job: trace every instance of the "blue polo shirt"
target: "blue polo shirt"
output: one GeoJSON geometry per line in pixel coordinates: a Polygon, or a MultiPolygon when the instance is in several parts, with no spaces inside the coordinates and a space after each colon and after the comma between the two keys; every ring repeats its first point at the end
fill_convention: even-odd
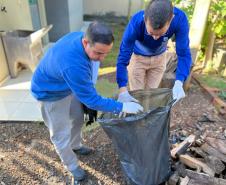
{"type": "Polygon", "coordinates": [[[84,34],[81,32],[75,32],[66,35],[63,38],[56,42],[54,46],[50,49],[48,51],[39,64],[32,78],[31,85],[31,91],[33,95],[37,100],[42,101],[56,101],[61,99],[67,96],[72,93],[77,99],[88,107],[92,109],[108,112],[113,112],[117,113],[122,111],[122,103],[121,103],[109,98],[105,98],[99,95],[96,90],[92,81],[92,65],[90,60],[85,52],[84,48],[82,44],[82,39],[84,34]]]}
{"type": "Polygon", "coordinates": [[[174,17],[167,32],[157,40],[154,40],[152,36],[148,34],[145,26],[144,15],[144,11],[140,11],[133,16],[127,26],[123,36],[117,61],[117,82],[119,87],[126,87],[128,80],[127,67],[129,63],[132,53],[139,55],[146,56],[155,56],[160,54],[166,51],[168,41],[174,34],[176,38],[176,51],[178,59],[178,63],[176,73],[176,80],[185,81],[190,72],[191,63],[192,63],[190,50],[189,45],[189,26],[187,18],[184,12],[178,8],[174,7],[174,17]]]}

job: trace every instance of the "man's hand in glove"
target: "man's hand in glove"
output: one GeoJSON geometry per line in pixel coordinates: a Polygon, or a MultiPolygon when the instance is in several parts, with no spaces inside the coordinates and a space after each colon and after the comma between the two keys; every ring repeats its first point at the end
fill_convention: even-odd
{"type": "Polygon", "coordinates": [[[177,101],[174,103],[174,104],[180,100],[181,99],[185,97],[185,93],[183,88],[183,84],[180,80],[176,80],[172,90],[173,92],[173,99],[177,101]]]}
{"type": "Polygon", "coordinates": [[[127,90],[125,91],[120,93],[118,97],[118,101],[123,103],[126,102],[138,102],[138,100],[131,96],[127,90]]]}
{"type": "Polygon", "coordinates": [[[123,112],[125,113],[136,114],[143,111],[143,107],[139,104],[134,102],[124,102],[123,105],[122,113],[123,112]]]}

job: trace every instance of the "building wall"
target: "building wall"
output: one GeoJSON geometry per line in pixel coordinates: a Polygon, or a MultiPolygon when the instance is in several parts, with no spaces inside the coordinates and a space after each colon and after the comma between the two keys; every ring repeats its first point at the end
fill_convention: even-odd
{"type": "Polygon", "coordinates": [[[83,0],[68,0],[69,12],[69,19],[70,31],[79,31],[83,25],[83,0]]]}
{"type": "Polygon", "coordinates": [[[29,1],[27,0],[0,0],[0,7],[5,6],[7,12],[0,11],[0,30],[5,30],[3,31],[12,30],[22,29],[27,30],[31,30],[33,29],[32,22],[29,5],[29,1]]]}
{"type": "Polygon", "coordinates": [[[49,37],[50,41],[54,42],[66,34],[73,31],[78,31],[80,30],[83,23],[83,5],[82,0],[45,0],[45,6],[46,12],[47,24],[53,24],[53,27],[49,33],[49,37]]]}
{"type": "MultiPolygon", "coordinates": [[[[40,21],[41,27],[43,27],[47,26],[46,12],[45,7],[45,3],[44,1],[46,0],[38,0],[38,8],[40,17],[40,21]]],[[[42,40],[43,40],[43,45],[47,45],[49,42],[49,37],[47,33],[46,37],[45,35],[42,40]]]]}
{"type": "MultiPolygon", "coordinates": [[[[128,12],[128,8],[129,0],[84,0],[84,14],[87,15],[103,15],[107,13],[110,13],[115,12],[113,13],[117,16],[127,16],[128,12]]],[[[134,13],[139,10],[142,9],[144,0],[131,0],[132,2],[132,13],[134,13]]]]}
{"type": "Polygon", "coordinates": [[[1,83],[5,78],[9,76],[9,72],[6,58],[3,46],[2,39],[0,39],[0,85],[1,83]]]}
{"type": "MultiPolygon", "coordinates": [[[[1,8],[5,7],[6,12],[4,11],[0,11],[0,31],[19,30],[31,30],[33,29],[31,16],[30,12],[29,1],[27,0],[0,0],[0,4],[1,8]]],[[[9,76],[9,72],[6,58],[3,46],[2,40],[0,38],[0,82],[2,82],[5,78],[9,76]]]]}
{"type": "Polygon", "coordinates": [[[63,0],[45,0],[46,16],[47,20],[47,24],[53,24],[53,28],[51,29],[49,33],[49,37],[50,41],[54,42],[64,35],[69,32],[69,18],[68,9],[68,5],[67,1],[63,0]]]}

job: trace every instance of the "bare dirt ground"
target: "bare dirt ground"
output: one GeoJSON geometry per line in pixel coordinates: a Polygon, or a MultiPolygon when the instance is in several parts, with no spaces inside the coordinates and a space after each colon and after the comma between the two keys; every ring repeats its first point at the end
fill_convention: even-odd
{"type": "MultiPolygon", "coordinates": [[[[71,183],[71,176],[63,167],[49,139],[49,134],[47,129],[44,124],[36,123],[6,123],[2,122],[0,125],[0,185],[13,185],[17,184],[23,185],[54,184],[58,185],[69,184],[71,183]]],[[[226,120],[219,116],[217,112],[206,95],[202,93],[201,89],[197,85],[193,85],[187,94],[185,99],[173,107],[171,117],[171,129],[173,134],[177,130],[183,130],[185,134],[194,133],[197,135],[204,134],[218,138],[225,139],[226,120]],[[215,122],[202,121],[207,117],[215,122]]],[[[79,157],[82,166],[88,173],[88,179],[80,184],[85,185],[117,185],[121,185],[125,184],[119,161],[111,143],[111,142],[100,127],[84,134],[84,143],[91,147],[95,148],[95,153],[89,156],[79,157]]]]}

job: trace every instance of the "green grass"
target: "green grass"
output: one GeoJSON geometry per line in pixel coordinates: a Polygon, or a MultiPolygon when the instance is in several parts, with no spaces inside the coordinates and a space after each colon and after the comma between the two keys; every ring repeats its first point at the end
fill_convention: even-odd
{"type": "Polygon", "coordinates": [[[111,26],[113,30],[115,40],[114,43],[112,50],[102,63],[101,66],[102,67],[109,67],[113,66],[115,67],[120,45],[121,43],[122,36],[125,28],[125,25],[118,24],[115,24],[111,25],[111,26]]]}
{"type": "MultiPolygon", "coordinates": [[[[106,79],[100,79],[102,80],[98,80],[96,87],[97,90],[100,95],[106,97],[111,97],[115,96],[116,92],[117,94],[118,87],[117,89],[117,84],[115,83],[111,83],[106,79]]],[[[98,122],[97,122],[95,123],[94,123],[90,126],[86,127],[84,123],[83,129],[82,127],[83,132],[89,132],[99,127],[100,126],[98,122]]]]}
{"type": "Polygon", "coordinates": [[[118,88],[116,83],[111,83],[106,79],[102,79],[98,81],[96,87],[97,90],[100,95],[106,97],[113,97],[116,93],[117,95],[117,92],[118,88]]]}
{"type": "Polygon", "coordinates": [[[226,101],[226,91],[220,91],[218,95],[222,100],[226,101]]]}
{"type": "Polygon", "coordinates": [[[210,87],[217,88],[221,90],[225,90],[226,88],[226,79],[219,76],[207,75],[201,75],[203,76],[199,76],[198,78],[203,84],[208,86],[210,87]]]}

